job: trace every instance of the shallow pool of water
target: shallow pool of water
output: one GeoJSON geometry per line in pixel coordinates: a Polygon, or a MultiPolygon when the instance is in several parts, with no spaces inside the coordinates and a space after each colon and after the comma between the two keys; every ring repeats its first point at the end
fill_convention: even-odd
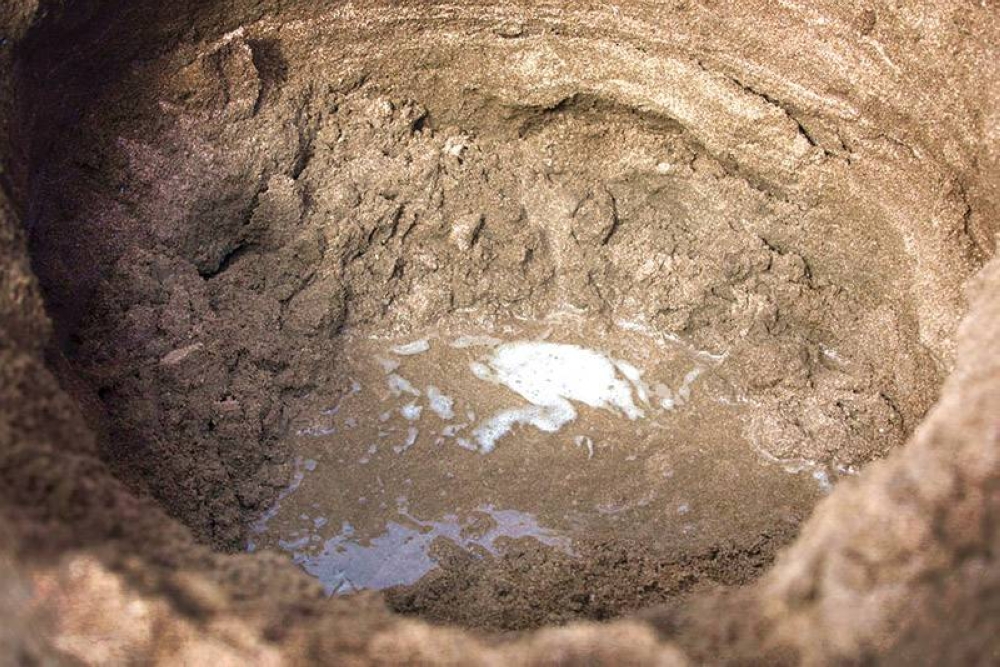
{"type": "Polygon", "coordinates": [[[567,316],[545,322],[515,322],[486,327],[457,322],[401,339],[347,334],[341,356],[332,360],[351,380],[335,396],[319,392],[302,403],[290,440],[298,461],[292,485],[253,527],[252,549],[268,547],[287,551],[306,571],[317,577],[331,594],[414,583],[435,567],[435,542],[443,539],[484,558],[500,554],[512,540],[529,539],[571,555],[580,540],[637,539],[668,552],[703,547],[731,534],[765,527],[823,491],[809,474],[794,474],[759,455],[743,435],[749,397],[739,395],[718,372],[728,361],[724,350],[698,350],[673,337],[658,335],[636,323],[603,324],[567,316]]]}

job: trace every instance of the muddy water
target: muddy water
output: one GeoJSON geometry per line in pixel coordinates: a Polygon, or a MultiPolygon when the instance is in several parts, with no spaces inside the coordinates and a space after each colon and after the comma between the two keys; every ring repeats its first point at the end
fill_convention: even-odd
{"type": "Polygon", "coordinates": [[[800,466],[791,470],[761,456],[743,434],[755,408],[753,397],[741,395],[725,381],[726,350],[698,350],[673,337],[659,335],[635,322],[598,323],[566,315],[544,322],[516,322],[486,327],[451,321],[434,330],[400,339],[347,334],[341,358],[332,361],[350,377],[350,388],[338,396],[314,396],[303,403],[291,436],[297,465],[293,482],[276,505],[255,523],[250,549],[273,548],[285,551],[332,594],[414,583],[436,566],[435,551],[446,540],[480,556],[499,555],[511,540],[530,539],[573,556],[575,544],[620,538],[637,539],[668,554],[710,547],[732,536],[760,531],[812,504],[828,485],[827,473],[800,466]]]}

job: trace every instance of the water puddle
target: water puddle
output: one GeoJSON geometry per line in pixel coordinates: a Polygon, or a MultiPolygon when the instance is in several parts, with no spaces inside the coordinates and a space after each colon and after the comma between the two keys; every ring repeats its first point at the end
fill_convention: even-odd
{"type": "Polygon", "coordinates": [[[435,546],[441,539],[481,557],[501,553],[509,541],[528,539],[570,555],[581,541],[628,537],[672,552],[708,546],[738,532],[768,527],[820,493],[818,485],[806,475],[791,475],[757,456],[741,435],[747,401],[724,382],[725,351],[697,351],[678,339],[656,334],[633,322],[607,326],[566,317],[554,322],[516,322],[494,327],[472,327],[456,321],[420,336],[397,339],[345,335],[343,353],[333,361],[350,380],[349,389],[337,396],[316,395],[303,403],[291,437],[299,462],[292,485],[253,527],[252,549],[267,547],[283,550],[334,594],[413,583],[436,567],[435,546]]]}
{"type": "MultiPolygon", "coordinates": [[[[544,528],[529,514],[515,510],[499,510],[489,505],[481,506],[464,516],[449,514],[435,520],[422,520],[411,515],[406,508],[406,498],[399,498],[394,517],[387,521],[382,533],[362,541],[352,523],[343,522],[338,532],[318,546],[315,532],[296,530],[287,538],[279,540],[279,547],[292,554],[294,561],[322,582],[328,594],[338,594],[370,589],[379,589],[415,583],[438,565],[431,553],[436,539],[446,539],[466,550],[482,549],[491,554],[498,554],[500,538],[529,538],[572,555],[570,540],[544,528]]],[[[329,522],[325,517],[306,515],[299,516],[306,523],[319,530],[329,522]]]]}

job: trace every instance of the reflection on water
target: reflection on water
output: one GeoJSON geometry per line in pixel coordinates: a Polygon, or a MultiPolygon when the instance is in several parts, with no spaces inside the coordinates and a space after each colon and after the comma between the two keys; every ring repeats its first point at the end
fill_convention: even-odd
{"type": "MultiPolygon", "coordinates": [[[[513,510],[499,510],[489,505],[481,506],[472,514],[463,518],[453,514],[431,521],[421,520],[409,514],[403,501],[398,509],[398,520],[389,520],[382,533],[370,539],[360,539],[351,523],[344,522],[339,533],[322,543],[315,531],[304,530],[296,539],[279,541],[280,547],[292,554],[293,560],[321,582],[328,594],[335,595],[366,589],[379,589],[414,583],[438,565],[430,552],[432,543],[441,537],[467,550],[480,547],[496,555],[498,539],[531,537],[545,544],[570,553],[570,541],[544,528],[529,514],[513,510]]],[[[322,526],[322,519],[313,522],[322,526]]]]}

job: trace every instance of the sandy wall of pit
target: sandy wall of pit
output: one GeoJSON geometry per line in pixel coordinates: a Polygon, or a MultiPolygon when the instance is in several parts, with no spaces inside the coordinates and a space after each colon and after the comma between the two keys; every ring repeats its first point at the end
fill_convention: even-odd
{"type": "MultiPolygon", "coordinates": [[[[240,545],[248,518],[264,510],[287,480],[290,460],[278,444],[295,398],[336,382],[337,330],[417,327],[463,309],[537,317],[563,306],[642,320],[728,357],[741,373],[730,380],[763,403],[748,437],[773,461],[855,468],[899,445],[928,408],[953,352],[951,334],[964,306],[959,287],[989,251],[954,169],[901,148],[880,135],[883,109],[861,112],[866,99],[780,100],[709,57],[723,47],[717,34],[689,19],[692,43],[666,42],[619,18],[610,35],[600,6],[485,16],[473,5],[436,12],[322,7],[251,16],[193,13],[195,31],[181,32],[165,17],[140,61],[116,77],[112,66],[87,68],[88,96],[75,105],[52,99],[52,125],[74,128],[36,144],[43,153],[30,179],[28,222],[34,264],[56,323],[58,363],[86,406],[105,458],[131,487],[151,494],[203,540],[227,549],[240,545]]],[[[39,49],[37,69],[56,72],[67,60],[39,49]]],[[[899,85],[885,62],[881,78],[860,91],[899,85]]],[[[644,7],[649,24],[670,19],[644,7]]],[[[106,53],[106,29],[92,48],[106,53]]]]}
{"type": "MultiPolygon", "coordinates": [[[[622,30],[655,42],[669,24],[676,54],[699,54],[696,72],[663,79],[688,82],[659,101],[674,120],[716,102],[703,94],[740,90],[734,109],[774,116],[775,122],[735,124],[694,139],[754,186],[786,199],[818,153],[849,152],[850,158],[817,160],[823,169],[859,169],[892,215],[911,259],[921,338],[945,366],[955,365],[940,403],[904,450],[825,502],[771,576],[749,590],[649,614],[643,622],[539,632],[503,645],[394,618],[374,598],[327,602],[289,565],[264,558],[216,555],[195,544],[188,531],[115,479],[102,459],[86,385],[74,387],[71,373],[52,374],[63,362],[47,343],[51,330],[26,256],[24,226],[32,227],[31,175],[53,155],[53,125],[39,124],[28,147],[9,122],[24,123],[53,100],[21,79],[21,112],[6,110],[3,263],[0,339],[5,357],[0,439],[4,485],[4,571],[11,599],[34,585],[36,603],[4,599],[6,612],[25,630],[6,639],[24,651],[99,659],[93,649],[177,659],[198,650],[204,655],[313,659],[352,655],[366,661],[406,658],[445,661],[476,654],[485,662],[507,658],[621,658],[626,649],[637,659],[683,661],[682,653],[660,642],[669,639],[693,657],[769,655],[790,660],[861,659],[874,656],[949,660],[988,655],[995,632],[989,606],[995,596],[997,401],[995,268],[980,276],[971,313],[957,337],[954,326],[965,309],[961,287],[976,265],[967,255],[990,255],[996,179],[995,54],[989,51],[996,20],[990,9],[926,5],[899,12],[882,7],[872,15],[837,3],[815,10],[763,6],[753,24],[727,16],[746,9],[692,6],[582,7],[568,19],[554,8],[455,6],[356,13],[344,8],[344,18],[374,33],[414,22],[441,22],[455,30],[486,18],[490,36],[516,40],[538,28],[550,38],[530,51],[541,57],[565,47],[543,70],[547,80],[571,79],[570,87],[635,109],[657,98],[619,84],[606,91],[611,76],[559,70],[559,61],[593,65],[567,32],[619,22],[622,30]],[[94,620],[101,616],[116,619],[113,633],[94,620]],[[775,157],[759,146],[790,145],[775,157]],[[957,641],[953,628],[973,627],[957,641]],[[803,162],[782,162],[799,151],[803,162]],[[856,66],[842,65],[851,53],[856,66]]],[[[135,34],[166,46],[188,33],[192,56],[227,29],[261,15],[232,6],[210,7],[228,16],[226,25],[207,16],[153,22],[135,34]]],[[[12,58],[21,26],[33,24],[43,36],[46,20],[31,7],[14,3],[19,12],[5,19],[13,37],[0,57],[12,58]]],[[[531,106],[559,106],[567,92],[543,90],[531,106]]],[[[632,51],[614,67],[646,72],[632,51]]],[[[512,99],[527,100],[524,83],[504,82],[512,99]]],[[[67,55],[45,42],[40,61],[67,55]]],[[[100,43],[118,46],[104,23],[100,43]]],[[[836,171],[817,179],[839,183],[836,171]]],[[[693,134],[705,125],[688,120],[693,134]]]]}

